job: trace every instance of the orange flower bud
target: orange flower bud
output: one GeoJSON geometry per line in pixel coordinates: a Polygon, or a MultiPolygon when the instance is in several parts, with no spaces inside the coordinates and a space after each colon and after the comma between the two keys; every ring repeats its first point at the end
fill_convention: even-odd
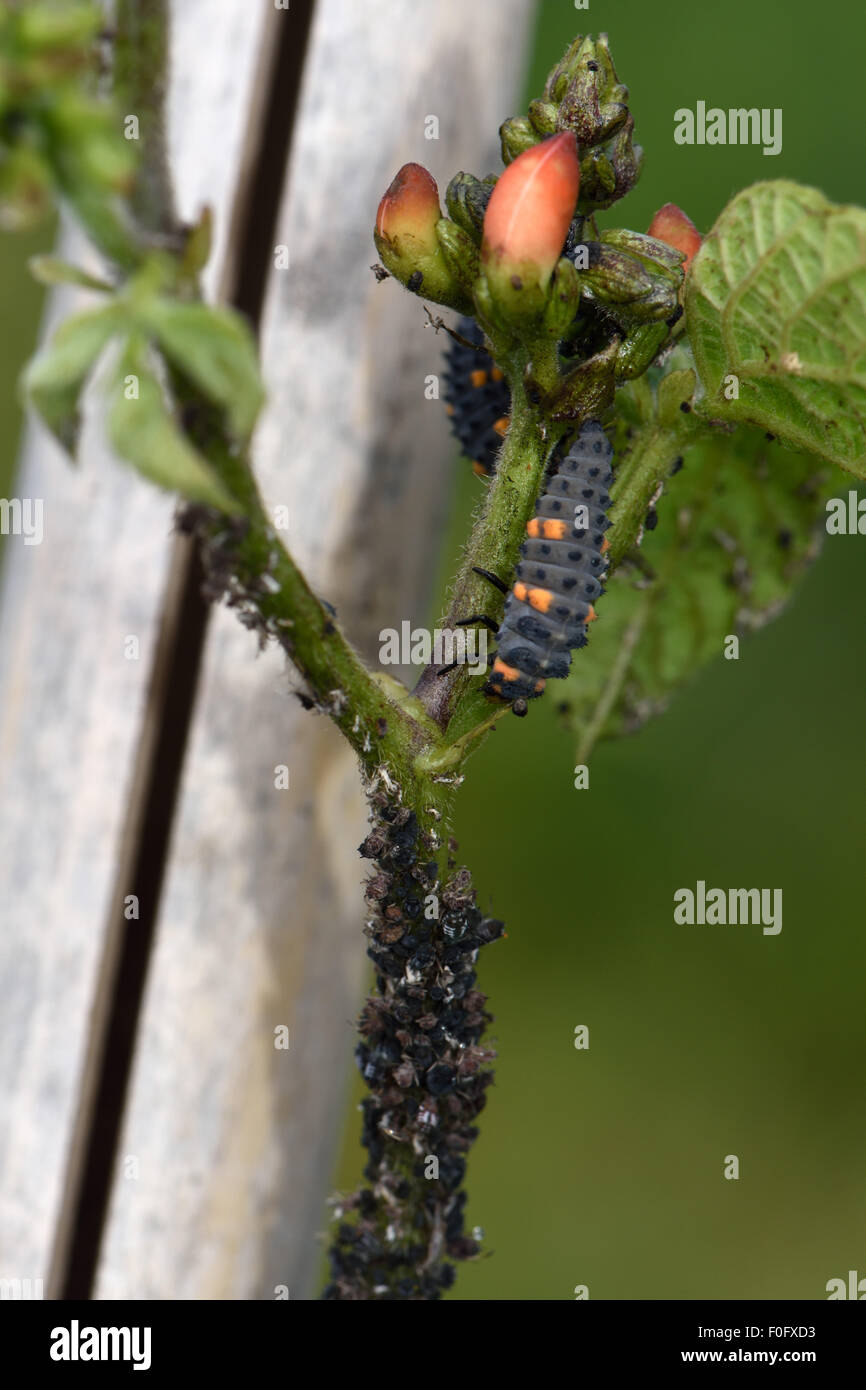
{"type": "Polygon", "coordinates": [[[376,237],[383,238],[398,250],[404,239],[416,243],[417,250],[429,253],[436,250],[435,225],[441,216],[437,184],[430,173],[420,164],[408,163],[399,170],[380,202],[376,222],[376,237]]]}
{"type": "Polygon", "coordinates": [[[687,271],[702,242],[702,237],[689,217],[674,203],[666,203],[654,216],[648,229],[648,234],[683,253],[685,257],[683,271],[687,271]]]}
{"type": "Polygon", "coordinates": [[[562,253],[569,225],[574,215],[579,191],[580,171],[576,141],[572,132],[566,131],[532,146],[513,160],[498,179],[486,209],[483,231],[482,258],[489,277],[517,277],[527,285],[545,285],[562,253]]]}
{"type": "Polygon", "coordinates": [[[444,305],[466,312],[471,308],[471,300],[451,271],[442,251],[436,227],[442,222],[437,184],[430,173],[418,163],[408,163],[399,170],[379,204],[374,235],[377,250],[386,269],[411,290],[444,305]]]}

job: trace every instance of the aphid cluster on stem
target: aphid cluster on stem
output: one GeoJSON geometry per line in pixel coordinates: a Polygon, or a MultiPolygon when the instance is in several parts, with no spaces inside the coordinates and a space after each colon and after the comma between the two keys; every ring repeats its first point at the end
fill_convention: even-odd
{"type": "Polygon", "coordinates": [[[367,885],[369,954],[376,970],[378,994],[367,999],[361,1015],[357,1062],[370,1093],[362,1103],[367,1187],[339,1202],[339,1223],[330,1254],[332,1277],[323,1297],[334,1300],[385,1299],[431,1300],[453,1283],[455,1262],[478,1254],[478,1243],[464,1232],[464,1159],[476,1135],[474,1121],[483,1107],[493,1053],[480,1042],[487,1019],[484,996],[475,988],[478,949],[502,935],[502,923],[484,918],[477,908],[469,874],[461,869],[443,887],[437,883],[437,865],[413,811],[395,804],[383,793],[376,798],[376,820],[359,852],[377,865],[367,885]],[[434,900],[438,915],[428,914],[434,900]]]}

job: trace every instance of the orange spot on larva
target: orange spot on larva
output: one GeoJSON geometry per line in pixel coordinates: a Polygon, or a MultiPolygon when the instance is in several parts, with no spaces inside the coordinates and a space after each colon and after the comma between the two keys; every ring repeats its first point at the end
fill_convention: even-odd
{"type": "Polygon", "coordinates": [[[562,520],[534,517],[527,524],[527,534],[531,537],[536,538],[540,537],[548,539],[564,539],[569,533],[568,523],[562,520]]]}
{"type": "Polygon", "coordinates": [[[549,590],[541,588],[533,588],[528,591],[528,602],[535,610],[544,613],[548,612],[553,602],[553,593],[549,590]]]}
{"type": "Polygon", "coordinates": [[[521,677],[521,673],[517,668],[513,668],[508,665],[497,656],[494,661],[494,673],[501,675],[507,680],[513,682],[518,681],[521,677]]]}

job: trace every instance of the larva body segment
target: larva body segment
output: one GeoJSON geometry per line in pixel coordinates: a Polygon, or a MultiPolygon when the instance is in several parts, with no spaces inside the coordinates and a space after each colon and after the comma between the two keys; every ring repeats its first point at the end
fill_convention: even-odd
{"type": "MultiPolygon", "coordinates": [[[[501,448],[510,413],[510,393],[501,371],[486,351],[476,351],[453,339],[449,343],[446,358],[444,397],[452,431],[459,443],[462,451],[472,462],[474,471],[480,476],[490,476],[495,470],[497,456],[501,448]]],[[[472,318],[463,318],[458,325],[458,331],[470,342],[483,346],[483,333],[472,318]]]]}
{"type": "Polygon", "coordinates": [[[567,676],[573,651],[586,645],[586,627],[596,616],[593,603],[602,594],[608,545],[604,534],[610,524],[607,513],[611,500],[607,491],[612,481],[612,448],[599,422],[588,421],[546,484],[530,521],[497,639],[497,651],[484,693],[511,702],[539,697],[548,679],[567,676]]]}

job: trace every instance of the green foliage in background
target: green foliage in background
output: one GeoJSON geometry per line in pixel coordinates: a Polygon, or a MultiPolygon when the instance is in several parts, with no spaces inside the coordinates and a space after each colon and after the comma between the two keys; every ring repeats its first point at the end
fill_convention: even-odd
{"type": "Polygon", "coordinates": [[[686,306],[690,340],[709,399],[705,408],[720,418],[752,423],[857,475],[866,473],[866,210],[832,205],[817,190],[780,180],[747,188],[726,207],[700,251],[687,285],[686,306]],[[735,397],[724,392],[727,375],[735,373],[739,387],[735,397]]]}
{"type": "Polygon", "coordinates": [[[130,263],[119,198],[131,190],[135,163],[134,149],[122,138],[110,106],[98,97],[94,67],[95,44],[105,23],[101,7],[86,0],[43,0],[38,4],[9,3],[0,14],[0,228],[10,231],[34,227],[52,214],[58,190],[123,265],[130,263]]]}
{"type": "Polygon", "coordinates": [[[651,716],[665,710],[672,695],[698,668],[719,657],[721,637],[752,632],[779,613],[805,567],[816,555],[825,524],[825,474],[810,456],[787,452],[755,431],[741,437],[735,451],[728,436],[714,437],[691,450],[674,489],[659,503],[663,522],[645,534],[637,563],[625,564],[612,576],[592,639],[592,661],[577,662],[563,691],[561,710],[577,736],[576,761],[584,764],[598,739],[636,731],[651,716]]]}
{"type": "MultiPolygon", "coordinates": [[[[42,299],[42,290],[26,272],[26,259],[47,248],[53,235],[53,226],[49,223],[38,231],[13,239],[0,237],[0,302],[3,306],[4,326],[0,336],[0,496],[8,497],[12,491],[17,453],[23,421],[19,401],[18,380],[25,362],[35,346],[37,333],[37,319],[42,299]]],[[[0,536],[0,555],[6,541],[0,536]]]]}
{"type": "MultiPolygon", "coordinates": [[[[159,138],[148,139],[139,161],[140,130],[128,141],[119,106],[100,89],[97,54],[105,15],[93,0],[41,0],[34,4],[11,5],[0,16],[0,229],[34,228],[51,216],[58,200],[71,211],[108,263],[106,281],[50,256],[35,257],[30,268],[42,283],[76,285],[100,295],[103,305],[68,318],[30,364],[24,378],[24,391],[55,438],[74,457],[77,450],[82,394],[109,344],[116,348],[108,389],[109,431],[114,450],[151,481],[194,501],[232,513],[240,507],[177,420],[184,375],[222,415],[235,446],[246,446],[263,399],[255,345],[246,323],[234,310],[201,303],[196,280],[210,250],[210,214],[206,211],[195,226],[175,227],[159,138]]],[[[156,17],[143,33],[136,32],[136,60],[125,67],[123,86],[131,96],[137,79],[142,85],[141,111],[149,131],[165,39],[156,17]]],[[[137,23],[134,9],[126,6],[117,23],[137,23]]]]}

